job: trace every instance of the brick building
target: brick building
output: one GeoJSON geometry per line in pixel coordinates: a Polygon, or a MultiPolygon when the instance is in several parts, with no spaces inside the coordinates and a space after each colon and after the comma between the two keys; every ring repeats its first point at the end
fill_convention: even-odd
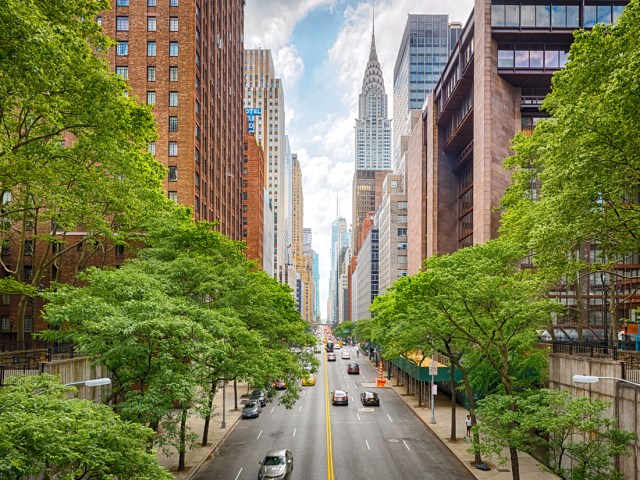
{"type": "Polygon", "coordinates": [[[132,92],[140,101],[152,105],[157,122],[159,137],[150,147],[157,159],[169,169],[164,185],[168,197],[183,205],[192,206],[195,220],[219,221],[218,231],[235,240],[242,238],[241,185],[243,130],[243,84],[242,80],[244,0],[112,0],[112,8],[97,18],[107,35],[116,41],[116,46],[107,53],[111,68],[128,80],[132,92]]]}
{"type": "Polygon", "coordinates": [[[245,131],[243,139],[242,196],[242,221],[243,225],[242,236],[247,245],[246,253],[249,259],[258,261],[261,269],[265,269],[265,193],[265,163],[263,150],[256,141],[255,134],[245,131]]]}

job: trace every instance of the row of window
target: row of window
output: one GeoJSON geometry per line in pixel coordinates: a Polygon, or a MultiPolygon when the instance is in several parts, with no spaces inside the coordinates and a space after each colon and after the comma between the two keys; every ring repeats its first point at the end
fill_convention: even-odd
{"type": "MultiPolygon", "coordinates": [[[[178,91],[169,91],[169,107],[178,107],[178,91]]],[[[152,105],[156,104],[156,91],[147,91],[147,104],[152,105]]],[[[176,131],[177,129],[177,117],[170,117],[170,124],[171,122],[171,118],[175,118],[176,131]]]]}
{"type": "MultiPolygon", "coordinates": [[[[11,324],[9,316],[0,316],[0,331],[5,332],[11,332],[11,324]]],[[[33,316],[24,316],[24,320],[23,323],[25,332],[33,332],[33,316]]]]}
{"type": "MultiPolygon", "coordinates": [[[[521,5],[517,4],[491,5],[491,27],[543,27],[576,28],[580,27],[580,5],[556,5],[548,3],[543,5],[521,5]]],[[[604,4],[606,5],[590,5],[584,6],[583,15],[583,27],[592,27],[598,23],[611,24],[616,23],[624,9],[623,5],[604,4]]]]}
{"type": "MultiPolygon", "coordinates": [[[[116,31],[129,31],[129,16],[116,16],[116,31]]],[[[157,30],[157,17],[153,16],[147,16],[147,31],[154,32],[157,30]]],[[[169,32],[179,32],[179,21],[178,17],[173,16],[169,18],[169,32]]]]}
{"type": "MultiPolygon", "coordinates": [[[[129,41],[118,41],[116,47],[116,56],[129,56],[129,41]]],[[[156,41],[147,41],[147,57],[153,57],[157,56],[157,45],[156,41]]],[[[179,46],[177,41],[169,41],[169,57],[177,57],[179,50],[179,46]]]]}
{"type": "MultiPolygon", "coordinates": [[[[23,251],[24,256],[33,256],[33,240],[25,240],[24,243],[23,251]]],[[[0,255],[7,256],[11,254],[11,250],[10,245],[4,244],[0,250],[0,255]]],[[[124,245],[115,245],[115,255],[124,255],[124,245]]],[[[58,253],[62,243],[54,242],[52,252],[54,255],[58,253]]],[[[25,280],[28,274],[31,278],[32,266],[25,266],[25,280]]],[[[80,250],[84,247],[82,242],[78,242],[76,245],[77,249],[80,250]]]]}
{"type": "Polygon", "coordinates": [[[498,68],[546,69],[556,70],[564,67],[567,61],[568,53],[563,50],[545,50],[543,46],[526,47],[524,46],[517,46],[508,48],[500,47],[498,53],[498,68]]]}
{"type": "MultiPolygon", "coordinates": [[[[129,6],[129,0],[116,0],[116,6],[120,7],[124,7],[129,6]]],[[[179,5],[179,0],[168,0],[169,6],[172,7],[178,7],[179,5]]],[[[156,7],[157,5],[157,0],[147,0],[147,6],[150,7],[156,7]]]]}

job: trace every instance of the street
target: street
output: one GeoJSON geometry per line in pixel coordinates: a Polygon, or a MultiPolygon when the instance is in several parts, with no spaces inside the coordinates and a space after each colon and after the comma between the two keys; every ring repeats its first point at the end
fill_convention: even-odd
{"type": "Polygon", "coordinates": [[[301,398],[291,411],[273,401],[263,408],[260,418],[240,421],[212,459],[206,462],[194,476],[193,480],[228,480],[255,479],[262,459],[269,449],[289,448],[293,451],[294,467],[292,478],[314,480],[347,480],[424,478],[429,479],[473,479],[470,473],[418,419],[392,389],[374,388],[376,373],[366,360],[356,358],[355,347],[336,351],[337,362],[326,362],[324,353],[319,355],[322,361],[315,386],[305,387],[301,398]],[[359,394],[365,389],[376,391],[380,395],[381,407],[362,407],[359,394]],[[332,406],[328,396],[335,389],[347,390],[349,394],[349,406],[332,406]],[[350,362],[359,362],[361,369],[360,375],[346,375],[346,365],[350,362]],[[341,353],[345,350],[351,353],[351,360],[341,360],[341,353]]]}

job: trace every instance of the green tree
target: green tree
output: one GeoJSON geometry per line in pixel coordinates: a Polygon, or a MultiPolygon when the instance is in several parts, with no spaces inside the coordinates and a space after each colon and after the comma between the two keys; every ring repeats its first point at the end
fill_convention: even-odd
{"type": "Polygon", "coordinates": [[[42,375],[35,377],[12,377],[0,391],[0,477],[4,479],[54,478],[64,480],[113,479],[168,480],[174,477],[158,463],[154,452],[147,451],[148,441],[153,435],[152,431],[138,424],[124,421],[107,406],[67,397],[76,389],[62,386],[58,378],[50,375],[42,375]]]}
{"type": "Polygon", "coordinates": [[[19,296],[17,338],[20,345],[24,343],[23,319],[28,298],[36,296],[40,285],[53,268],[61,270],[64,261],[64,282],[74,282],[74,270],[69,271],[69,263],[79,272],[89,264],[102,265],[109,248],[117,244],[125,244],[144,218],[161,208],[165,201],[160,186],[166,170],[145,149],[156,136],[154,119],[150,109],[127,95],[126,81],[111,72],[103,53],[111,43],[93,19],[97,13],[109,8],[109,1],[1,0],[0,5],[0,58],[0,194],[0,244],[11,251],[11,265],[0,260],[0,266],[10,281],[0,280],[0,289],[19,296]],[[79,229],[86,233],[81,244],[68,233],[79,229]]]}
{"type": "Polygon", "coordinates": [[[501,451],[505,448],[513,448],[530,453],[542,450],[548,451],[547,465],[553,473],[566,480],[594,480],[623,479],[622,475],[616,471],[613,460],[616,456],[629,455],[629,442],[636,440],[636,434],[617,428],[615,419],[609,418],[604,411],[609,408],[608,403],[583,397],[574,397],[569,392],[545,389],[524,391],[510,396],[495,394],[480,400],[477,414],[481,421],[474,429],[482,434],[483,442],[476,446],[484,452],[499,456],[501,463],[507,462],[501,451]]]}

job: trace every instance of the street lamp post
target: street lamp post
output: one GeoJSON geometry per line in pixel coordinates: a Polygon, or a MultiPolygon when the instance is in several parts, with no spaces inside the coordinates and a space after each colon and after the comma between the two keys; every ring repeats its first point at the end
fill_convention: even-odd
{"type": "Polygon", "coordinates": [[[617,377],[603,376],[578,375],[577,375],[573,375],[572,380],[576,383],[584,383],[591,384],[599,382],[599,380],[604,379],[616,380],[620,382],[627,383],[635,386],[640,387],[640,383],[633,382],[628,380],[617,377]]]}
{"type": "Polygon", "coordinates": [[[67,383],[63,384],[63,386],[69,386],[82,385],[88,387],[95,387],[99,386],[108,385],[112,383],[111,378],[99,378],[97,379],[86,380],[67,383]]]}

